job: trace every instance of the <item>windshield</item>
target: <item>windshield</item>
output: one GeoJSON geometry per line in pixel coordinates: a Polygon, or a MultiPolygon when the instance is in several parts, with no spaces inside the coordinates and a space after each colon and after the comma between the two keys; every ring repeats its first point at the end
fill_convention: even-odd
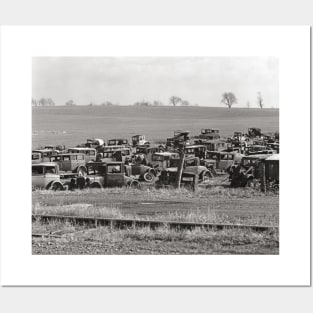
{"type": "Polygon", "coordinates": [[[164,156],[162,155],[153,155],[152,158],[153,161],[163,161],[164,160],[164,156]]]}
{"type": "Polygon", "coordinates": [[[110,173],[121,173],[122,169],[122,166],[118,164],[119,165],[108,165],[107,168],[107,172],[110,173]]]}

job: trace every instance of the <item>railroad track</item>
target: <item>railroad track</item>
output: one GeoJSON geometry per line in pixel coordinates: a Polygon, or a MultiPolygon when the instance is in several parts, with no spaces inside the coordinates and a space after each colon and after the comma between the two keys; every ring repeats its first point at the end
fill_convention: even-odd
{"type": "Polygon", "coordinates": [[[90,227],[107,226],[118,228],[137,227],[149,227],[152,229],[162,226],[166,225],[170,228],[184,230],[191,230],[197,228],[201,228],[211,230],[236,229],[243,229],[252,230],[258,232],[263,232],[275,230],[279,230],[277,226],[254,225],[236,224],[206,223],[188,222],[167,221],[149,220],[124,219],[116,218],[87,217],[70,216],[54,215],[40,215],[32,215],[32,220],[34,221],[39,220],[43,222],[60,221],[66,221],[75,224],[82,225],[86,225],[90,227]]]}

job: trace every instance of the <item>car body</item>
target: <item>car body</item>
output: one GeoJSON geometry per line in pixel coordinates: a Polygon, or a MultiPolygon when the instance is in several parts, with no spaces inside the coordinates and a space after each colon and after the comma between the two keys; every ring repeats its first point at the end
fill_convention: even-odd
{"type": "Polygon", "coordinates": [[[271,182],[273,182],[277,185],[279,185],[279,154],[275,154],[275,155],[269,157],[265,159],[265,171],[266,179],[271,182]]]}
{"type": "Polygon", "coordinates": [[[121,162],[110,162],[106,163],[100,162],[89,162],[87,166],[87,175],[88,183],[91,188],[108,188],[115,187],[132,186],[136,186],[136,187],[140,186],[139,181],[133,178],[134,177],[129,176],[126,170],[126,166],[121,162]]]}
{"type": "Polygon", "coordinates": [[[51,156],[59,154],[59,152],[58,150],[48,149],[37,149],[39,150],[34,150],[33,149],[32,154],[35,153],[40,154],[40,158],[41,162],[49,162],[51,156]]]}
{"type": "Polygon", "coordinates": [[[137,146],[133,158],[135,163],[140,163],[151,164],[152,159],[152,155],[160,151],[160,148],[156,146],[152,147],[146,146],[137,146]],[[145,160],[144,162],[142,161],[145,160]]]}
{"type": "Polygon", "coordinates": [[[47,189],[61,190],[63,189],[63,185],[60,178],[58,164],[50,162],[44,162],[36,164],[32,164],[32,188],[47,189]]]}
{"type": "Polygon", "coordinates": [[[229,178],[231,181],[231,187],[244,187],[248,186],[252,187],[252,186],[256,185],[262,176],[262,169],[261,165],[264,164],[264,160],[265,160],[270,156],[263,154],[258,154],[260,155],[243,156],[240,163],[232,166],[231,170],[229,171],[230,175],[229,178]]]}
{"type": "Polygon", "coordinates": [[[133,147],[145,145],[149,145],[149,142],[146,140],[145,135],[135,135],[133,136],[132,137],[132,143],[133,147]]]}
{"type": "Polygon", "coordinates": [[[32,152],[32,164],[37,164],[42,162],[41,153],[37,152],[32,152]]]}
{"type": "Polygon", "coordinates": [[[201,133],[198,137],[199,139],[203,139],[212,140],[219,139],[221,138],[220,134],[220,130],[215,128],[211,128],[207,129],[201,129],[201,133]]]}
{"type": "Polygon", "coordinates": [[[76,173],[80,173],[78,174],[83,175],[87,172],[86,165],[86,155],[82,153],[63,153],[65,154],[61,154],[50,157],[50,162],[53,162],[58,164],[59,166],[59,170],[62,171],[76,173]]]}
{"type": "Polygon", "coordinates": [[[105,145],[105,143],[103,139],[97,138],[90,138],[92,139],[87,139],[87,141],[85,145],[85,147],[94,148],[97,150],[99,148],[105,145]]]}
{"type": "Polygon", "coordinates": [[[81,147],[78,147],[74,148],[70,148],[68,149],[68,153],[77,154],[77,153],[86,155],[85,156],[85,163],[92,161],[96,161],[96,156],[97,152],[95,148],[81,147]]]}
{"type": "Polygon", "coordinates": [[[97,154],[96,161],[105,162],[109,162],[116,161],[126,163],[130,163],[132,158],[131,153],[131,149],[129,148],[118,148],[120,149],[113,150],[109,150],[102,152],[98,152],[97,154]]]}
{"type": "Polygon", "coordinates": [[[107,145],[108,146],[122,146],[126,147],[130,146],[128,141],[127,139],[123,139],[117,138],[119,139],[112,139],[108,140],[107,145]]]}
{"type": "Polygon", "coordinates": [[[132,176],[141,181],[152,182],[153,182],[159,173],[160,172],[149,166],[142,164],[132,164],[127,166],[126,165],[127,173],[130,175],[128,176],[132,176]]]}
{"type": "Polygon", "coordinates": [[[205,145],[186,145],[185,150],[184,148],[185,154],[186,156],[190,156],[202,158],[205,158],[205,154],[207,149],[205,145]]]}
{"type": "MultiPolygon", "coordinates": [[[[205,166],[200,165],[200,159],[197,157],[187,156],[184,160],[182,175],[182,183],[193,184],[195,183],[195,180],[203,183],[207,183],[212,174],[205,166]]],[[[159,177],[158,185],[174,185],[176,181],[177,172],[180,164],[180,159],[170,159],[170,167],[162,170],[159,177]]]]}
{"type": "Polygon", "coordinates": [[[248,136],[251,138],[257,137],[261,137],[262,135],[261,129],[259,128],[252,127],[254,128],[249,128],[248,131],[248,136]]]}
{"type": "Polygon", "coordinates": [[[205,159],[203,162],[204,165],[209,168],[213,167],[216,170],[221,172],[225,172],[233,165],[240,162],[243,156],[242,154],[236,152],[232,152],[220,151],[221,152],[215,151],[207,151],[205,159]]]}
{"type": "Polygon", "coordinates": [[[189,137],[190,131],[186,130],[175,130],[174,132],[174,136],[166,139],[166,147],[169,148],[178,148],[184,146],[186,143],[188,146],[190,138],[189,137]]]}
{"type": "Polygon", "coordinates": [[[194,141],[196,145],[201,145],[205,146],[207,151],[220,151],[224,150],[228,148],[228,144],[225,140],[219,139],[211,139],[213,140],[205,139],[197,139],[194,141]]]}
{"type": "Polygon", "coordinates": [[[159,171],[163,170],[169,167],[170,167],[170,160],[176,158],[176,159],[179,158],[179,154],[178,153],[168,152],[157,152],[152,155],[151,163],[151,167],[159,171]]]}

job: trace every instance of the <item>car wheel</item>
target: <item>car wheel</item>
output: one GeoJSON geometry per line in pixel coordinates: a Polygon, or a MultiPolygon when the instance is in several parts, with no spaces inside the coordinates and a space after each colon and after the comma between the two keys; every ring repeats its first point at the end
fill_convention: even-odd
{"type": "Polygon", "coordinates": [[[83,176],[83,177],[87,176],[87,171],[86,167],[80,166],[82,167],[79,167],[77,171],[78,175],[79,176],[83,176]]]}
{"type": "Polygon", "coordinates": [[[129,186],[133,188],[140,189],[141,188],[141,184],[138,182],[140,181],[134,180],[130,182],[129,185],[129,186]]]}
{"type": "Polygon", "coordinates": [[[51,188],[50,189],[54,191],[60,191],[64,190],[63,185],[59,182],[54,182],[51,186],[51,188]]]}
{"type": "Polygon", "coordinates": [[[149,183],[153,182],[153,181],[155,177],[151,172],[146,172],[143,177],[146,182],[151,182],[149,183]]]}
{"type": "Polygon", "coordinates": [[[93,182],[92,184],[91,182],[90,188],[96,188],[101,189],[102,187],[100,183],[98,182],[93,182]]]}
{"type": "Polygon", "coordinates": [[[209,171],[205,171],[202,175],[202,182],[205,183],[209,182],[211,177],[212,177],[212,173],[209,171]]]}

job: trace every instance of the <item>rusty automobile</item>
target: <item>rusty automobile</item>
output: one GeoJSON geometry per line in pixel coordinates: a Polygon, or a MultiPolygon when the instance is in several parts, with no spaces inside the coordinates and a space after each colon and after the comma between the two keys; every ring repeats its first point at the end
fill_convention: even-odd
{"type": "Polygon", "coordinates": [[[32,188],[35,189],[42,189],[59,190],[63,190],[63,184],[61,181],[61,177],[60,177],[58,165],[56,163],[46,162],[42,162],[44,163],[32,164],[32,188]]]}
{"type": "Polygon", "coordinates": [[[136,163],[138,164],[135,164],[127,165],[126,168],[129,175],[134,177],[140,181],[143,181],[151,183],[154,182],[159,173],[159,171],[158,170],[146,165],[136,163]]]}
{"type": "Polygon", "coordinates": [[[152,159],[150,164],[147,165],[150,166],[156,170],[156,171],[161,172],[161,170],[163,170],[169,167],[170,167],[170,161],[173,159],[179,159],[179,154],[175,152],[157,152],[152,155],[152,159]]]}
{"type": "Polygon", "coordinates": [[[80,176],[85,176],[87,172],[86,163],[86,158],[85,154],[81,153],[64,153],[66,154],[61,154],[50,157],[50,162],[53,162],[58,164],[59,165],[59,169],[60,171],[76,173],[80,176]]]}
{"type": "Polygon", "coordinates": [[[128,186],[138,188],[140,188],[140,182],[129,174],[125,165],[121,162],[110,162],[106,163],[100,162],[89,162],[87,166],[87,176],[85,180],[86,187],[95,188],[104,188],[119,187],[128,186]]]}
{"type": "Polygon", "coordinates": [[[202,160],[202,165],[206,166],[213,174],[219,173],[223,173],[228,172],[233,165],[239,163],[241,160],[243,156],[242,154],[236,152],[216,151],[207,151],[206,156],[204,160],[202,160]]]}
{"type": "Polygon", "coordinates": [[[150,143],[146,140],[145,135],[136,135],[132,136],[132,143],[133,147],[142,146],[144,145],[149,146],[150,143]]]}
{"type": "Polygon", "coordinates": [[[169,149],[173,149],[179,147],[179,146],[188,145],[190,141],[190,136],[189,138],[190,131],[186,130],[175,130],[174,132],[174,136],[166,139],[166,148],[169,149]]]}
{"type": "Polygon", "coordinates": [[[130,145],[127,139],[112,139],[108,140],[107,146],[115,146],[126,147],[130,147],[130,145]]]}
{"type": "Polygon", "coordinates": [[[110,150],[109,149],[103,152],[98,152],[96,157],[96,161],[99,162],[110,162],[115,161],[122,162],[126,164],[127,164],[131,163],[132,159],[131,149],[129,148],[120,148],[122,147],[118,148],[120,149],[110,150]]]}
{"type": "Polygon", "coordinates": [[[248,134],[247,134],[249,138],[261,137],[262,135],[261,129],[259,128],[248,128],[248,134]]]}
{"type": "Polygon", "coordinates": [[[199,139],[214,140],[219,139],[221,138],[220,134],[220,130],[215,128],[209,128],[207,129],[201,129],[201,133],[198,137],[199,139]]]}
{"type": "Polygon", "coordinates": [[[74,148],[70,148],[68,149],[68,153],[78,154],[76,153],[84,154],[85,156],[85,163],[92,161],[96,161],[96,156],[97,152],[95,148],[81,147],[78,147],[74,148]]]}
{"type": "Polygon", "coordinates": [[[155,153],[160,152],[160,147],[158,146],[151,147],[149,146],[137,146],[136,149],[135,153],[133,155],[133,162],[137,164],[151,164],[152,159],[152,155],[155,153]]]}
{"type": "Polygon", "coordinates": [[[58,150],[46,149],[39,149],[37,150],[33,150],[32,153],[32,161],[33,159],[33,154],[35,158],[34,160],[38,160],[38,156],[40,155],[39,160],[40,158],[40,162],[49,162],[50,157],[54,155],[56,155],[60,152],[58,150]]]}
{"type": "MultiPolygon", "coordinates": [[[[198,157],[186,156],[184,160],[183,168],[182,177],[181,181],[182,185],[189,185],[193,187],[199,183],[205,184],[209,182],[210,177],[212,177],[212,173],[204,166],[200,165],[200,160],[198,157]]],[[[179,167],[180,159],[171,159],[170,163],[170,167],[162,170],[160,174],[159,179],[157,182],[157,187],[160,187],[170,185],[174,185],[176,181],[177,172],[179,167]]]]}
{"type": "Polygon", "coordinates": [[[231,182],[230,187],[256,187],[260,185],[260,181],[259,181],[262,176],[262,164],[264,164],[264,160],[268,158],[268,155],[261,154],[257,155],[246,156],[242,157],[241,162],[238,164],[233,165],[229,172],[229,178],[231,182]]]}

